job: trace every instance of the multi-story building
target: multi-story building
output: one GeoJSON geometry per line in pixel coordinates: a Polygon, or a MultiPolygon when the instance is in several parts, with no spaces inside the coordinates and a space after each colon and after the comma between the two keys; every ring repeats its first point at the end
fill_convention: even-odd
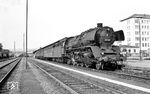
{"type": "Polygon", "coordinates": [[[123,44],[125,44],[131,46],[136,46],[140,47],[140,43],[141,45],[141,50],[148,50],[146,49],[150,48],[150,15],[144,14],[135,14],[131,16],[120,21],[122,22],[122,23],[125,36],[125,40],[123,44]],[[140,39],[141,37],[141,41],[140,39]]]}

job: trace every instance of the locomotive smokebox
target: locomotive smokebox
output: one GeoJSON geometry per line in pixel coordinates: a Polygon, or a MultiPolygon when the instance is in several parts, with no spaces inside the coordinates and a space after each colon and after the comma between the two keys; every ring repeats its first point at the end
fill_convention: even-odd
{"type": "Polygon", "coordinates": [[[103,26],[103,24],[101,23],[97,23],[97,27],[98,27],[102,28],[103,26]]]}

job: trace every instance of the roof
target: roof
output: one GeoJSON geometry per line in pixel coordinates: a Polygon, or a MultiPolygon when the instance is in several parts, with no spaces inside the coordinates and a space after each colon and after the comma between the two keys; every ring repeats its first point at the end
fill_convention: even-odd
{"type": "Polygon", "coordinates": [[[120,22],[133,18],[139,18],[150,19],[150,15],[146,14],[133,14],[133,15],[120,21],[120,22]]]}
{"type": "Polygon", "coordinates": [[[134,46],[124,45],[120,45],[120,47],[125,48],[140,48],[138,46],[134,46]]]}
{"type": "Polygon", "coordinates": [[[40,50],[53,45],[56,43],[60,42],[67,39],[69,37],[65,37],[65,38],[59,40],[46,46],[42,47],[41,47],[38,49],[32,52],[34,53],[40,50]]]}

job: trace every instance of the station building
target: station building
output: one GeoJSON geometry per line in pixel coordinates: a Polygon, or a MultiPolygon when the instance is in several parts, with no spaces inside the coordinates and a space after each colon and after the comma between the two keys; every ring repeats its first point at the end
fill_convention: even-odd
{"type": "Polygon", "coordinates": [[[141,44],[141,48],[142,56],[150,56],[150,52],[149,54],[148,51],[150,48],[150,15],[146,14],[134,14],[120,21],[125,35],[125,41],[118,43],[120,45],[124,45],[120,47],[123,49],[126,49],[127,53],[131,53],[132,56],[139,56],[140,50],[140,42],[141,44]]]}
{"type": "MultiPolygon", "coordinates": [[[[141,50],[144,51],[148,50],[150,47],[150,15],[144,14],[134,14],[129,17],[122,20],[121,21],[121,22],[125,36],[125,40],[122,44],[121,42],[122,45],[127,45],[131,46],[140,47],[140,37],[141,39],[141,50]]],[[[139,49],[138,47],[137,49],[139,49]]]]}

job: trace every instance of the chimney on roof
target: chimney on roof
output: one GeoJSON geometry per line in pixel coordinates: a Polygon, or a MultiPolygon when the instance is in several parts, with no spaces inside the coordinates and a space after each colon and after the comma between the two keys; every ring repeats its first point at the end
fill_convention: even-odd
{"type": "Polygon", "coordinates": [[[103,26],[103,24],[101,23],[97,23],[97,27],[98,27],[102,28],[103,26]]]}

